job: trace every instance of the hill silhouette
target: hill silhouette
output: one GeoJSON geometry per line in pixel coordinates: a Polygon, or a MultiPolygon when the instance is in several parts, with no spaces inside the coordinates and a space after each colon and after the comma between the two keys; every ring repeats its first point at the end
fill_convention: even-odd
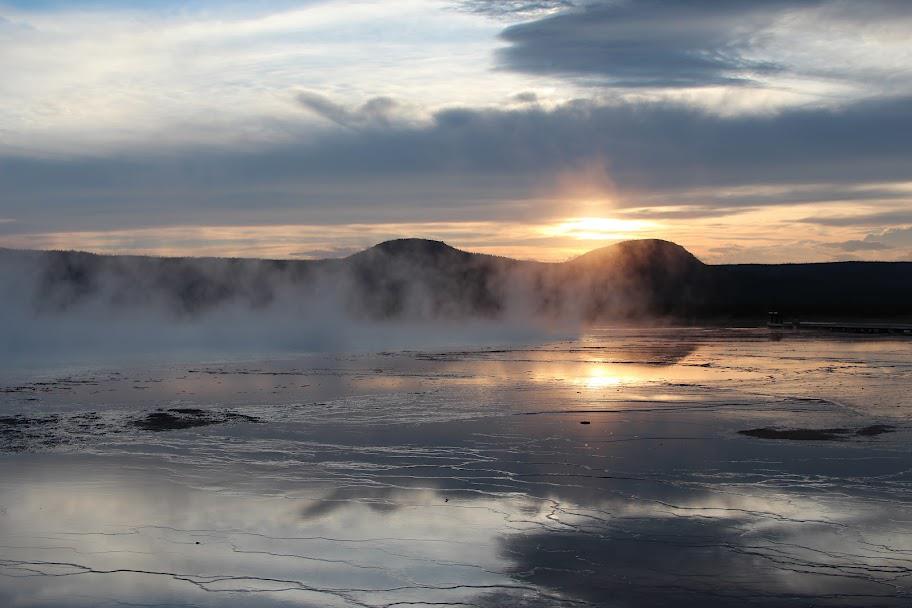
{"type": "Polygon", "coordinates": [[[912,318],[912,262],[851,262],[767,265],[708,265],[674,242],[653,239],[619,242],[562,263],[544,263],[466,252],[439,241],[419,239],[389,240],[343,259],[319,260],[281,260],[115,256],[66,251],[0,251],[1,279],[26,297],[38,314],[64,313],[90,304],[117,310],[155,306],[177,316],[194,317],[228,305],[260,310],[280,303],[323,302],[358,318],[493,318],[518,314],[551,318],[576,318],[592,322],[664,319],[685,322],[731,319],[763,321],[769,309],[791,316],[858,318],[912,318]]]}
{"type": "Polygon", "coordinates": [[[600,248],[581,255],[569,261],[569,264],[578,265],[620,266],[634,270],[649,271],[656,267],[662,267],[681,268],[691,266],[704,266],[702,262],[683,247],[675,243],[659,239],[640,239],[624,241],[600,248]]]}

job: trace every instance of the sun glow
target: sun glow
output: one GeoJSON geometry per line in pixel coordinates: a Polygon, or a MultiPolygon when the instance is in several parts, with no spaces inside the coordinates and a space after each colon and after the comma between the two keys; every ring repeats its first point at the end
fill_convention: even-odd
{"type": "Polygon", "coordinates": [[[644,220],[629,220],[599,217],[584,217],[569,220],[547,227],[544,232],[549,236],[559,236],[572,238],[580,240],[614,240],[632,238],[638,233],[658,227],[657,223],[644,220]]]}
{"type": "Polygon", "coordinates": [[[631,385],[643,384],[652,378],[652,370],[639,366],[627,364],[618,364],[602,361],[589,364],[580,369],[575,369],[575,373],[569,376],[570,382],[578,387],[594,390],[631,385]]]}
{"type": "Polygon", "coordinates": [[[588,370],[588,374],[579,378],[579,383],[586,388],[591,389],[600,389],[619,385],[624,382],[624,378],[619,375],[611,373],[611,370],[606,370],[601,367],[593,367],[588,370]]]}

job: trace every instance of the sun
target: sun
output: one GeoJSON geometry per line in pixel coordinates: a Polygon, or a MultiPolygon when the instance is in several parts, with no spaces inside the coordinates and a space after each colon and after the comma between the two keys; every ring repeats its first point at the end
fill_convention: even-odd
{"type": "Polygon", "coordinates": [[[644,231],[656,228],[657,223],[644,220],[634,220],[600,217],[584,217],[566,220],[546,228],[546,233],[551,236],[567,237],[579,240],[619,240],[633,237],[644,231]]]}

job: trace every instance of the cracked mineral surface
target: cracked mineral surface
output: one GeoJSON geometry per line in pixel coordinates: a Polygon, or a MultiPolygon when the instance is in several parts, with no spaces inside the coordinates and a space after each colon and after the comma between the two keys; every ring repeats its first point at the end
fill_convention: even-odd
{"type": "Polygon", "coordinates": [[[409,606],[910,606],[912,597],[912,341],[902,339],[770,334],[767,330],[676,329],[592,331],[581,338],[518,348],[342,355],[306,355],[210,363],[163,361],[137,369],[112,366],[0,371],[0,606],[409,606]]]}

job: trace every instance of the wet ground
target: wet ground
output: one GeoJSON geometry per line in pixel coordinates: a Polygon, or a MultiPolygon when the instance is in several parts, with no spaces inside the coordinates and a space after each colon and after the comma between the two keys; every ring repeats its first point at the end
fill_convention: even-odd
{"type": "Polygon", "coordinates": [[[912,594],[912,340],[769,333],[765,330],[597,330],[581,338],[533,347],[342,356],[314,355],[267,360],[66,369],[0,372],[0,605],[36,606],[909,606],[912,594]]]}

